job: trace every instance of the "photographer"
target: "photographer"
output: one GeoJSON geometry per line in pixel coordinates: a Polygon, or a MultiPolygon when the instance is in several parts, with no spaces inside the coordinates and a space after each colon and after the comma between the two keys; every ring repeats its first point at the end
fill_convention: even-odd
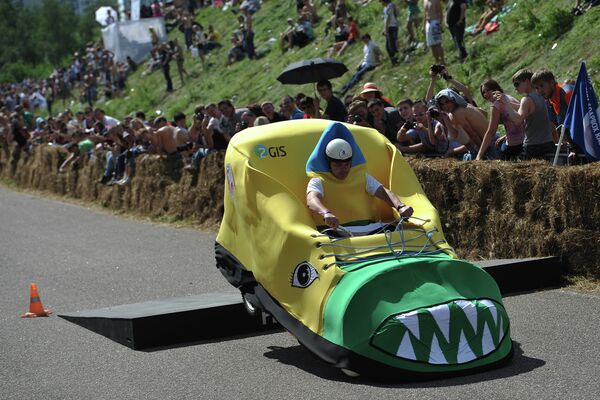
{"type": "Polygon", "coordinates": [[[450,88],[461,95],[466,101],[476,107],[478,107],[474,100],[471,92],[468,87],[461,82],[455,79],[450,73],[446,66],[441,64],[432,64],[429,70],[430,82],[426,96],[426,101],[430,101],[433,97],[435,89],[435,84],[439,76],[446,81],[446,87],[450,88]]]}
{"type": "Polygon", "coordinates": [[[368,121],[369,113],[367,107],[367,103],[361,100],[356,100],[349,104],[348,111],[349,113],[346,122],[356,125],[370,128],[371,126],[368,121]]]}
{"type": "MultiPolygon", "coordinates": [[[[202,136],[197,139],[192,158],[191,163],[185,166],[184,169],[190,172],[194,172],[198,171],[201,159],[205,157],[212,152],[219,150],[226,150],[230,139],[231,140],[232,134],[228,133],[228,129],[222,123],[225,118],[215,103],[211,103],[206,108],[206,114],[204,114],[200,124],[202,136]]],[[[195,115],[194,125],[198,123],[200,115],[195,115]]]]}
{"type": "Polygon", "coordinates": [[[414,121],[406,121],[398,132],[397,137],[398,142],[410,142],[421,141],[419,143],[406,146],[402,145],[398,146],[399,150],[403,153],[427,153],[438,156],[444,156],[451,145],[446,134],[446,131],[442,123],[435,119],[439,116],[439,111],[434,108],[427,108],[427,105],[422,101],[418,101],[412,106],[414,121]]]}

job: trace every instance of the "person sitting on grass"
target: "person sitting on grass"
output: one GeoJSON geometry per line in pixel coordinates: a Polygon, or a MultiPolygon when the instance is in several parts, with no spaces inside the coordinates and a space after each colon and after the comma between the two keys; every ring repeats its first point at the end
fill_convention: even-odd
{"type": "Polygon", "coordinates": [[[283,52],[296,46],[301,48],[307,45],[310,41],[314,39],[314,36],[311,24],[307,16],[303,14],[299,16],[298,23],[296,23],[290,18],[287,19],[288,27],[285,31],[281,33],[281,48],[283,52]]]}
{"type": "Polygon", "coordinates": [[[374,69],[381,63],[381,51],[375,42],[372,40],[370,35],[367,33],[360,37],[364,45],[363,50],[363,57],[351,79],[342,87],[341,94],[345,95],[353,86],[357,84],[365,73],[374,69]]]}
{"type": "Polygon", "coordinates": [[[237,34],[233,34],[231,38],[231,43],[232,45],[228,52],[227,61],[227,66],[229,66],[235,62],[242,60],[245,56],[245,54],[242,41],[239,38],[237,34]]]}
{"type": "Polygon", "coordinates": [[[339,55],[340,50],[344,44],[348,40],[350,32],[349,28],[344,22],[344,18],[338,18],[335,22],[335,31],[334,44],[329,48],[328,53],[328,57],[332,57],[334,54],[339,55]]]}
{"type": "Polygon", "coordinates": [[[482,32],[485,28],[486,24],[490,22],[494,16],[495,16],[501,11],[504,4],[504,0],[486,0],[485,3],[488,8],[480,17],[474,29],[470,34],[471,36],[475,36],[482,32]]]}

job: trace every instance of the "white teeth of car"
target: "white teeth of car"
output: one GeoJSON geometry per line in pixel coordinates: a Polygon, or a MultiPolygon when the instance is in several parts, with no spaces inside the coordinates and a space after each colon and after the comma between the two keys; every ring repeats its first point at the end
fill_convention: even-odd
{"type": "MultiPolygon", "coordinates": [[[[403,324],[408,330],[401,339],[396,355],[399,357],[411,360],[417,360],[411,340],[411,335],[418,340],[420,339],[420,327],[418,314],[425,311],[421,309],[396,316],[397,320],[403,324]]],[[[443,335],[443,339],[448,343],[450,335],[450,309],[448,303],[427,308],[426,311],[432,316],[443,335]]],[[[456,360],[458,364],[469,362],[477,358],[467,340],[466,332],[470,336],[470,331],[461,330],[457,349],[456,360]]],[[[475,335],[479,335],[478,326],[478,308],[475,302],[464,300],[457,300],[453,302],[462,309],[475,333],[475,335]]],[[[430,352],[428,362],[432,364],[449,364],[441,348],[438,336],[434,334],[430,346],[430,352]]],[[[490,310],[499,334],[500,343],[505,334],[502,322],[502,316],[494,303],[489,300],[478,300],[477,302],[490,310]]],[[[491,326],[484,322],[482,326],[481,340],[482,348],[482,356],[493,352],[496,348],[492,337],[491,326]]],[[[483,309],[479,306],[479,312],[483,309]]]]}
{"type": "Polygon", "coordinates": [[[448,364],[448,363],[439,345],[439,343],[436,336],[434,334],[432,341],[430,349],[430,353],[428,362],[431,364],[448,364]]]}
{"type": "Polygon", "coordinates": [[[489,327],[485,324],[484,324],[482,340],[482,346],[483,354],[485,355],[490,353],[495,349],[493,341],[489,327]]]}
{"type": "Polygon", "coordinates": [[[498,323],[498,311],[496,307],[492,301],[486,299],[484,300],[479,300],[479,303],[484,305],[491,310],[492,315],[496,324],[498,323]]]}
{"type": "Polygon", "coordinates": [[[458,300],[453,302],[463,309],[463,311],[466,315],[474,331],[477,331],[477,323],[478,321],[477,308],[473,302],[464,300],[458,300]]]}
{"type": "Polygon", "coordinates": [[[471,349],[467,341],[463,331],[461,331],[459,345],[457,355],[457,362],[459,364],[471,361],[477,358],[471,349]]]}
{"type": "Polygon", "coordinates": [[[416,357],[410,340],[410,336],[408,332],[405,332],[397,352],[397,356],[403,358],[412,360],[416,360],[416,357]]]}
{"type": "Polygon", "coordinates": [[[450,310],[448,304],[444,304],[428,308],[428,310],[435,320],[438,326],[442,332],[446,341],[449,341],[450,325],[450,310]]]}
{"type": "Polygon", "coordinates": [[[399,321],[403,323],[413,335],[418,339],[420,338],[420,334],[419,323],[418,316],[417,318],[418,311],[413,311],[408,313],[396,317],[399,321]]]}

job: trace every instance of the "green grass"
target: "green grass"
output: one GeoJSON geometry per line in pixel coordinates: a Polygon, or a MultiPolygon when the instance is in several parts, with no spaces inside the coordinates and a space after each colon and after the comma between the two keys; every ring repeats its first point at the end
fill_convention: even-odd
{"type": "MultiPolygon", "coordinates": [[[[181,87],[175,64],[170,69],[176,91],[166,95],[164,79],[160,71],[143,78],[139,70],[128,79],[127,88],[121,97],[97,104],[105,109],[108,114],[119,118],[138,110],[144,110],[152,117],[158,109],[170,119],[176,110],[190,115],[197,104],[234,98],[236,107],[267,100],[278,103],[283,95],[301,92],[311,95],[314,91],[313,85],[282,85],[275,78],[291,62],[314,57],[324,57],[333,39],[332,33],[324,37],[324,19],[315,29],[317,39],[303,49],[296,49],[282,54],[279,43],[279,32],[285,28],[287,16],[295,16],[295,1],[266,1],[254,19],[255,43],[258,51],[266,51],[266,56],[258,60],[244,60],[227,67],[226,58],[230,36],[237,25],[235,13],[211,8],[202,10],[196,20],[206,27],[212,23],[222,36],[223,48],[210,53],[207,59],[209,66],[202,66],[199,60],[186,56],[185,67],[193,76],[181,87]],[[277,39],[273,45],[267,44],[270,38],[277,39]]],[[[485,103],[478,93],[479,84],[489,77],[498,80],[508,93],[515,95],[509,78],[519,69],[525,67],[535,70],[543,67],[552,70],[559,81],[576,78],[580,61],[585,60],[596,89],[600,91],[600,53],[597,49],[600,38],[600,7],[593,8],[581,17],[569,18],[573,0],[519,0],[516,7],[502,22],[498,32],[465,39],[467,50],[471,55],[463,64],[458,63],[449,32],[444,31],[444,46],[447,63],[453,76],[469,85],[478,102],[485,103]]],[[[387,97],[395,101],[405,97],[420,98],[424,96],[428,83],[427,69],[434,62],[429,51],[420,48],[409,58],[394,68],[386,58],[383,65],[364,76],[363,81],[375,81],[387,97]]],[[[385,54],[385,44],[382,32],[381,2],[373,1],[366,7],[357,7],[353,1],[347,1],[352,13],[358,20],[361,33],[370,32],[385,54]]],[[[339,89],[349,78],[362,57],[362,44],[355,44],[340,58],[350,70],[346,75],[333,81],[334,89],[339,89]]],[[[481,8],[476,7],[468,11],[468,24],[474,23],[480,14],[481,8]]],[[[328,18],[329,14],[319,1],[320,15],[328,18]]],[[[170,34],[184,43],[182,34],[177,31],[170,34]]],[[[404,44],[404,27],[399,34],[402,47],[404,44]]],[[[403,2],[397,2],[402,13],[406,12],[403,2]]],[[[83,103],[74,108],[84,108],[83,103]]],[[[421,32],[420,41],[425,40],[421,32]]],[[[399,19],[405,21],[404,14],[399,19]]]]}
{"type": "Polygon", "coordinates": [[[16,181],[12,179],[6,178],[0,178],[0,185],[3,185],[10,188],[15,188],[17,185],[16,181]]]}

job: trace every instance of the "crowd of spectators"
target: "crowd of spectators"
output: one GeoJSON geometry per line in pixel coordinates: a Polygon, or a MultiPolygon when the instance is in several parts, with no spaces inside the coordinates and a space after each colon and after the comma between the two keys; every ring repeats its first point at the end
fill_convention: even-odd
{"type": "MultiPolygon", "coordinates": [[[[372,128],[395,144],[403,153],[456,158],[462,160],[547,158],[555,152],[559,129],[565,118],[573,87],[572,82],[560,84],[549,70],[532,71],[524,69],[515,72],[512,78],[513,95],[506,92],[496,80],[487,79],[479,85],[479,93],[489,106],[478,106],[469,85],[455,79],[445,64],[433,64],[426,73],[431,83],[422,97],[392,100],[384,95],[375,82],[367,82],[357,92],[348,93],[360,80],[363,73],[378,66],[381,52],[368,33],[360,35],[365,54],[353,76],[340,92],[335,92],[330,81],[319,81],[316,86],[318,96],[312,97],[301,93],[285,96],[278,101],[266,101],[237,108],[227,99],[205,105],[198,105],[191,117],[180,112],[168,117],[160,114],[152,119],[143,109],[120,120],[105,114],[101,108],[92,108],[98,85],[111,92],[119,89],[128,72],[138,67],[131,62],[121,67],[113,61],[111,53],[96,45],[89,46],[83,55],[75,54],[70,66],[41,81],[25,81],[18,85],[5,85],[0,88],[0,145],[6,152],[13,141],[26,155],[37,145],[63,146],[70,153],[58,170],[62,172],[86,157],[101,157],[105,168],[98,182],[109,185],[127,185],[134,173],[136,157],[151,157],[183,160],[187,172],[198,173],[201,159],[213,152],[225,150],[232,136],[249,127],[295,119],[323,118],[372,128]],[[73,112],[62,104],[62,112],[54,115],[55,103],[77,87],[89,106],[85,110],[73,112]],[[50,118],[35,117],[37,107],[47,106],[50,118]]],[[[207,35],[199,42],[197,38],[203,27],[191,24],[192,38],[189,47],[187,33],[185,48],[175,40],[158,45],[148,66],[154,64],[154,56],[167,79],[169,62],[175,58],[181,83],[188,76],[183,64],[183,53],[200,43],[203,52],[215,41],[207,35]]],[[[250,58],[254,49],[248,43],[252,28],[251,15],[259,11],[259,2],[243,1],[239,20],[243,53],[250,58]]],[[[338,36],[347,20],[353,22],[341,0],[331,7],[330,29],[336,32],[335,44],[348,39],[338,36]]],[[[298,2],[298,20],[309,25],[320,19],[309,0],[298,2]]],[[[573,143],[566,143],[569,157],[575,157],[579,150],[573,143]]],[[[383,32],[387,40],[393,35],[388,21],[383,32]]],[[[286,33],[288,46],[296,43],[298,37],[286,33]]],[[[394,49],[385,45],[391,59],[394,49]]],[[[169,77],[167,81],[168,90],[173,90],[169,77]]],[[[394,3],[383,0],[384,8],[394,3]]],[[[292,19],[290,26],[298,26],[292,19]]],[[[387,10],[388,17],[395,11],[387,10]]]]}

